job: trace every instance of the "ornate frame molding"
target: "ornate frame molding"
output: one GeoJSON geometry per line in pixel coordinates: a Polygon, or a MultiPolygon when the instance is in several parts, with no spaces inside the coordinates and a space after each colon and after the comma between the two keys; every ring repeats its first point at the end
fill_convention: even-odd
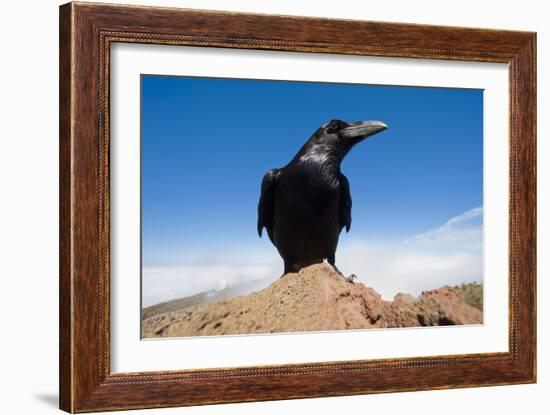
{"type": "Polygon", "coordinates": [[[60,407],[68,412],[80,412],[323,396],[523,383],[535,382],[536,370],[535,272],[536,266],[536,37],[534,33],[338,20],[79,3],[70,3],[60,7],[60,407]],[[115,42],[255,49],[508,63],[510,76],[510,278],[509,352],[415,358],[313,363],[273,366],[136,373],[110,373],[109,305],[110,239],[109,152],[109,93],[110,45],[115,42]]]}

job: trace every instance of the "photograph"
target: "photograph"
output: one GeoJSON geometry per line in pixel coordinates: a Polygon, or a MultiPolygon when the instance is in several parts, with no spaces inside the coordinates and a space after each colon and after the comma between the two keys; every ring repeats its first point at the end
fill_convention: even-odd
{"type": "Polygon", "coordinates": [[[484,238],[483,225],[483,89],[178,76],[141,74],[141,339],[445,326],[483,325],[484,238]]]}
{"type": "MultiPolygon", "coordinates": [[[[182,411],[226,409],[240,413],[247,408],[308,413],[317,400],[320,413],[339,411],[441,412],[441,407],[464,415],[482,401],[514,414],[543,397],[539,376],[541,305],[537,282],[542,257],[536,254],[545,235],[537,208],[537,185],[544,176],[537,175],[538,153],[537,110],[545,90],[536,87],[541,65],[540,39],[548,27],[538,7],[459,7],[452,10],[403,2],[400,7],[337,6],[284,8],[283,2],[217,5],[202,1],[183,4],[110,4],[93,1],[65,3],[48,11],[42,2],[28,16],[44,33],[33,41],[7,43],[16,53],[21,82],[7,82],[14,89],[13,108],[24,108],[8,143],[22,146],[24,163],[8,151],[8,179],[26,177],[27,185],[17,186],[17,212],[49,205],[58,213],[58,224],[47,209],[41,214],[5,215],[15,231],[9,246],[21,246],[26,258],[14,256],[7,280],[24,284],[5,292],[25,294],[30,283],[38,311],[21,306],[21,295],[8,296],[9,309],[25,313],[16,348],[36,348],[36,338],[46,339],[31,365],[40,376],[12,401],[15,409],[23,402],[72,413],[139,410],[182,411]],[[25,99],[22,85],[55,97],[47,102],[25,99]],[[47,39],[49,46],[21,54],[21,48],[47,39]],[[58,60],[37,72],[38,58],[58,60]],[[42,275],[49,260],[58,281],[42,275]],[[58,128],[58,146],[43,138],[58,128]],[[42,161],[56,164],[56,168],[29,169],[42,161]],[[41,225],[52,229],[47,238],[39,238],[41,225]],[[52,187],[39,185],[51,170],[52,187]],[[50,252],[57,237],[59,254],[50,252]]],[[[20,377],[20,358],[9,379],[20,377]]]]}

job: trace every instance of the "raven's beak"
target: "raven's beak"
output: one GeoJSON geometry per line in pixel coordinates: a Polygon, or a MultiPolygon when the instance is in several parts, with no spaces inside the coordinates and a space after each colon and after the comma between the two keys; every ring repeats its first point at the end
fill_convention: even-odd
{"type": "Polygon", "coordinates": [[[380,121],[365,121],[361,122],[356,122],[352,123],[341,132],[342,136],[346,138],[351,139],[355,142],[361,141],[363,139],[378,133],[388,128],[386,124],[380,121]]]}

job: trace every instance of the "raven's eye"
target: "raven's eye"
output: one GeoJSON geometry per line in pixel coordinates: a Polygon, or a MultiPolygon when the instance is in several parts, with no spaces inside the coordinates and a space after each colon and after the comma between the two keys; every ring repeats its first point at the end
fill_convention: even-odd
{"type": "Polygon", "coordinates": [[[338,127],[338,122],[334,121],[331,121],[329,125],[329,128],[333,130],[337,129],[338,127]]]}

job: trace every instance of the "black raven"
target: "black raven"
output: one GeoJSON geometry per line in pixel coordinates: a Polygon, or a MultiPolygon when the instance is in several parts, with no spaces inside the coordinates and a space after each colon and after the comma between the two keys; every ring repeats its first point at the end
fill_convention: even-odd
{"type": "Polygon", "coordinates": [[[339,272],[335,264],[335,254],[340,232],[345,227],[348,232],[351,225],[351,212],[352,202],[348,179],[340,172],[340,163],[353,146],[366,138],[386,129],[387,125],[379,121],[353,122],[349,123],[339,120],[332,120],[317,129],[311,137],[289,163],[283,168],[270,170],[265,174],[261,186],[261,194],[258,207],[258,218],[257,229],[260,237],[265,226],[269,237],[284,261],[284,273],[296,272],[305,267],[326,260],[339,272]]]}

